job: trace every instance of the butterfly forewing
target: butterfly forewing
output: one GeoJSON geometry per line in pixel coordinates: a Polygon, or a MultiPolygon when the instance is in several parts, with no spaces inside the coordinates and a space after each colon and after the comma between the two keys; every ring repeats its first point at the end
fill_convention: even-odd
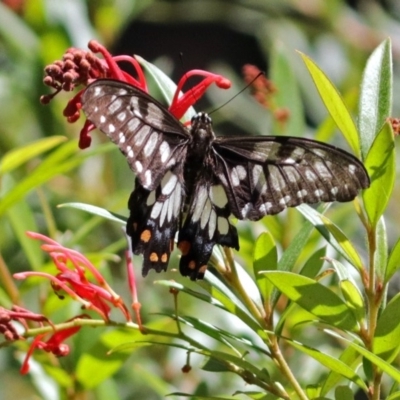
{"type": "Polygon", "coordinates": [[[278,213],[287,207],[294,207],[303,203],[313,204],[323,201],[348,201],[353,199],[360,189],[368,187],[369,180],[364,167],[355,157],[339,149],[329,145],[311,140],[291,137],[259,137],[255,138],[217,138],[214,144],[214,149],[216,154],[217,174],[228,195],[232,212],[237,218],[256,220],[264,216],[278,213]]]}
{"type": "Polygon", "coordinates": [[[190,137],[185,127],[162,105],[143,91],[130,85],[118,81],[108,80],[99,80],[88,86],[83,94],[82,99],[82,107],[87,117],[93,124],[110,138],[120,149],[127,159],[131,168],[135,173],[141,185],[148,190],[152,190],[158,186],[160,181],[167,171],[186,156],[186,145],[190,137]]]}

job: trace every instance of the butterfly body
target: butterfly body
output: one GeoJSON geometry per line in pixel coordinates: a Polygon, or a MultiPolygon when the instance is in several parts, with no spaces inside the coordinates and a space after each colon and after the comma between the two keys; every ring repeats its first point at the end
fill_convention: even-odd
{"type": "Polygon", "coordinates": [[[192,119],[191,128],[185,127],[161,104],[141,90],[122,82],[110,80],[99,80],[88,86],[82,97],[82,107],[88,119],[118,145],[136,176],[135,186],[128,203],[130,214],[127,224],[127,233],[132,239],[132,246],[135,254],[143,254],[143,276],[151,269],[161,271],[167,268],[176,232],[178,232],[178,247],[181,251],[180,272],[194,280],[203,277],[214,245],[218,244],[238,249],[239,243],[236,228],[228,221],[231,214],[240,219],[258,220],[264,216],[278,213],[288,207],[294,207],[303,203],[311,204],[323,201],[351,201],[360,190],[369,186],[369,178],[363,166],[357,158],[342,150],[326,144],[303,138],[269,136],[237,138],[233,137],[216,137],[208,114],[200,113],[192,119]]]}

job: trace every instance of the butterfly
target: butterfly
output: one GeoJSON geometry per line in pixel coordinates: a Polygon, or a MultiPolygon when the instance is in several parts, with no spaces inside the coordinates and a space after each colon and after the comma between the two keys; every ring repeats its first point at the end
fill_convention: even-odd
{"type": "Polygon", "coordinates": [[[304,138],[271,136],[243,137],[217,137],[214,133],[210,117],[205,112],[193,116],[190,127],[186,127],[158,101],[140,89],[120,81],[105,79],[96,81],[88,86],[82,95],[82,108],[88,119],[114,142],[125,156],[130,167],[136,175],[135,186],[128,203],[130,214],[127,223],[127,232],[131,239],[134,254],[143,254],[143,277],[151,268],[159,272],[167,269],[176,234],[178,232],[177,247],[181,250],[180,273],[194,280],[203,278],[215,243],[239,250],[239,243],[237,231],[228,218],[232,215],[241,220],[258,220],[266,215],[272,215],[303,203],[309,204],[334,201],[345,202],[354,199],[360,190],[369,187],[369,178],[363,164],[354,156],[340,149],[327,144],[304,138]]]}

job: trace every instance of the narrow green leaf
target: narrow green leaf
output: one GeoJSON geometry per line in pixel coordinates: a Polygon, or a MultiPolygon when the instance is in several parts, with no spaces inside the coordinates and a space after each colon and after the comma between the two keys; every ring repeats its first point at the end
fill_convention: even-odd
{"type": "Polygon", "coordinates": [[[320,271],[325,261],[324,261],[323,257],[325,256],[326,252],[326,248],[324,247],[315,252],[307,261],[304,265],[299,274],[310,278],[314,278],[320,271]]]}
{"type": "Polygon", "coordinates": [[[380,281],[384,280],[386,272],[388,256],[388,248],[386,228],[384,217],[382,216],[378,221],[375,232],[376,240],[375,239],[376,246],[376,250],[374,256],[374,260],[376,275],[380,281]]]}
{"type": "Polygon", "coordinates": [[[126,217],[121,216],[118,214],[114,213],[102,208],[88,204],[82,203],[64,203],[57,206],[60,208],[72,208],[84,211],[90,214],[92,214],[124,225],[126,224],[126,217]]]}
{"type": "Polygon", "coordinates": [[[320,352],[319,350],[315,349],[293,340],[285,339],[289,344],[305,354],[310,356],[326,367],[331,371],[333,371],[350,380],[357,384],[361,389],[367,390],[367,387],[363,380],[360,378],[354,370],[343,362],[325,353],[320,352]]]}
{"type": "Polygon", "coordinates": [[[373,142],[371,147],[365,160],[365,166],[370,177],[371,181],[371,185],[369,189],[363,191],[363,198],[367,215],[372,226],[376,226],[381,216],[385,210],[392,193],[395,177],[395,147],[393,133],[389,124],[385,123],[373,142]]]}
{"type": "Polygon", "coordinates": [[[399,400],[400,398],[400,392],[396,392],[391,394],[387,397],[387,399],[385,400],[399,400]]]}
{"type": "Polygon", "coordinates": [[[399,352],[400,348],[400,294],[397,294],[388,304],[380,316],[376,327],[374,340],[373,343],[373,353],[388,362],[392,362],[399,352]]]}
{"type": "Polygon", "coordinates": [[[347,257],[356,268],[360,270],[364,267],[363,266],[360,256],[350,241],[341,229],[325,216],[321,215],[320,217],[323,222],[325,226],[333,236],[343,251],[347,256],[347,257]]]}
{"type": "Polygon", "coordinates": [[[338,338],[346,342],[350,346],[354,348],[357,351],[363,356],[374,364],[383,371],[385,372],[396,381],[400,382],[400,371],[396,368],[381,358],[372,353],[363,347],[341,336],[336,332],[328,330],[324,330],[329,334],[334,337],[338,338]]]}
{"type": "Polygon", "coordinates": [[[329,113],[332,117],[339,129],[343,134],[356,156],[360,154],[359,138],[356,126],[341,96],[336,88],[322,70],[308,57],[304,54],[300,53],[310,73],[320,95],[329,113]]]}
{"type": "Polygon", "coordinates": [[[33,158],[49,150],[63,142],[66,141],[66,137],[62,136],[52,136],[54,137],[45,138],[15,149],[10,151],[4,155],[0,162],[0,175],[11,171],[33,158]]]}
{"type": "Polygon", "coordinates": [[[309,220],[332,247],[355,267],[360,271],[362,270],[362,264],[357,252],[354,249],[349,241],[345,239],[344,233],[340,234],[340,229],[329,220],[316,210],[306,204],[302,204],[296,208],[299,211],[309,220]],[[332,229],[328,229],[326,225],[321,222],[324,217],[328,225],[332,229]],[[333,233],[334,231],[340,241],[342,239],[342,243],[338,241],[333,233]],[[348,251],[344,251],[343,244],[346,244],[347,250],[348,251]],[[355,258],[350,257],[351,255],[355,258]]]}
{"type": "Polygon", "coordinates": [[[389,258],[386,271],[386,276],[385,280],[387,283],[398,270],[399,270],[400,266],[400,237],[392,249],[389,258]]]}
{"type": "Polygon", "coordinates": [[[272,49],[271,56],[270,78],[274,84],[278,89],[274,96],[274,104],[279,108],[283,108],[289,110],[289,118],[284,124],[277,122],[275,130],[281,133],[287,133],[293,135],[299,136],[304,133],[305,127],[303,103],[301,99],[297,80],[293,71],[293,64],[290,59],[291,54],[285,46],[280,42],[276,42],[272,49]]]}
{"type": "MultiPolygon", "coordinates": [[[[335,390],[335,400],[354,400],[354,396],[352,390],[347,386],[338,386],[335,390]]],[[[367,391],[367,388],[364,389],[367,391]]]]}
{"type": "Polygon", "coordinates": [[[259,274],[260,271],[271,270],[276,270],[277,266],[277,258],[278,258],[276,245],[272,236],[269,232],[263,232],[257,239],[255,244],[254,251],[254,263],[253,265],[254,273],[260,292],[264,298],[268,298],[271,292],[273,287],[263,274],[259,274]]]}
{"type": "Polygon", "coordinates": [[[357,322],[352,312],[339,296],[315,280],[294,273],[275,271],[267,271],[265,273],[268,279],[284,294],[290,299],[309,312],[321,320],[336,327],[346,330],[356,330],[358,326],[357,322]]]}
{"type": "Polygon", "coordinates": [[[33,240],[26,235],[26,231],[38,231],[37,225],[34,218],[33,211],[26,202],[18,202],[8,209],[6,214],[17,238],[21,247],[24,249],[24,253],[28,260],[33,270],[39,270],[42,266],[44,253],[35,240],[33,240]]]}
{"type": "Polygon", "coordinates": [[[368,59],[363,75],[360,94],[358,124],[361,140],[361,149],[363,158],[365,158],[377,134],[381,129],[387,118],[391,115],[392,101],[392,66],[391,43],[390,39],[385,39],[375,50],[368,59]]]}
{"type": "MultiPolygon", "coordinates": [[[[346,347],[343,351],[339,358],[339,360],[348,366],[355,372],[360,364],[360,356],[358,352],[354,348],[350,347],[346,347]]],[[[334,371],[330,371],[328,375],[321,388],[321,395],[326,395],[332,389],[338,385],[343,379],[343,376],[338,372],[334,371]]]]}

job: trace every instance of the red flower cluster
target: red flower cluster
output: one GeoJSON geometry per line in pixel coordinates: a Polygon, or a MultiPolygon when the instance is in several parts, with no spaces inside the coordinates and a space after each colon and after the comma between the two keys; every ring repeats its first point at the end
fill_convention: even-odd
{"type": "MultiPolygon", "coordinates": [[[[97,312],[108,323],[112,307],[120,309],[127,322],[131,322],[131,317],[126,306],[120,296],[113,291],[104,278],[96,268],[87,258],[78,252],[64,247],[55,241],[43,235],[28,231],[28,237],[41,240],[45,243],[41,247],[44,251],[48,252],[59,272],[54,276],[45,272],[31,271],[13,274],[15,279],[23,279],[33,276],[50,279],[53,289],[58,292],[62,291],[67,294],[73,299],[81,302],[83,308],[97,312]],[[86,276],[87,271],[91,273],[96,283],[90,282],[86,276]]],[[[35,348],[50,352],[57,356],[66,356],[69,352],[69,347],[63,342],[69,337],[78,332],[81,326],[74,326],[70,324],[65,328],[57,330],[54,324],[43,315],[34,313],[19,307],[15,307],[10,311],[0,307],[0,331],[4,336],[6,340],[20,340],[25,338],[17,332],[12,322],[19,322],[28,330],[27,321],[39,322],[41,328],[45,322],[55,331],[48,340],[44,340],[45,334],[38,334],[33,341],[21,369],[21,373],[27,373],[29,369],[28,362],[35,348]]],[[[128,271],[129,283],[133,296],[132,306],[138,319],[139,327],[141,327],[138,302],[136,296],[133,267],[129,258],[128,260],[128,271]]],[[[68,321],[73,321],[79,318],[91,318],[87,315],[79,315],[68,321]]]]}
{"type": "MultiPolygon", "coordinates": [[[[87,45],[92,52],[88,52],[74,48],[68,49],[61,60],[56,61],[45,68],[45,74],[44,83],[57,90],[54,94],[41,96],[41,102],[45,104],[49,103],[55,95],[62,90],[69,91],[80,85],[86,86],[97,79],[108,78],[119,80],[139,88],[144,91],[148,92],[144,74],[138,62],[134,57],[126,56],[113,56],[101,45],[93,40],[87,45]],[[137,74],[137,79],[121,69],[117,63],[122,61],[130,63],[134,68],[137,74]],[[93,53],[99,53],[104,57],[100,59],[93,53]]],[[[193,70],[186,73],[179,82],[169,110],[179,120],[191,106],[200,99],[210,85],[214,82],[218,87],[226,89],[231,86],[230,81],[222,76],[201,70],[193,70]],[[188,79],[193,76],[202,76],[202,81],[185,93],[180,92],[188,79]]],[[[79,119],[83,89],[70,100],[64,111],[64,115],[70,123],[79,119]]],[[[91,139],[88,133],[95,128],[91,121],[86,121],[81,131],[79,145],[82,149],[90,146],[91,139]]]]}

